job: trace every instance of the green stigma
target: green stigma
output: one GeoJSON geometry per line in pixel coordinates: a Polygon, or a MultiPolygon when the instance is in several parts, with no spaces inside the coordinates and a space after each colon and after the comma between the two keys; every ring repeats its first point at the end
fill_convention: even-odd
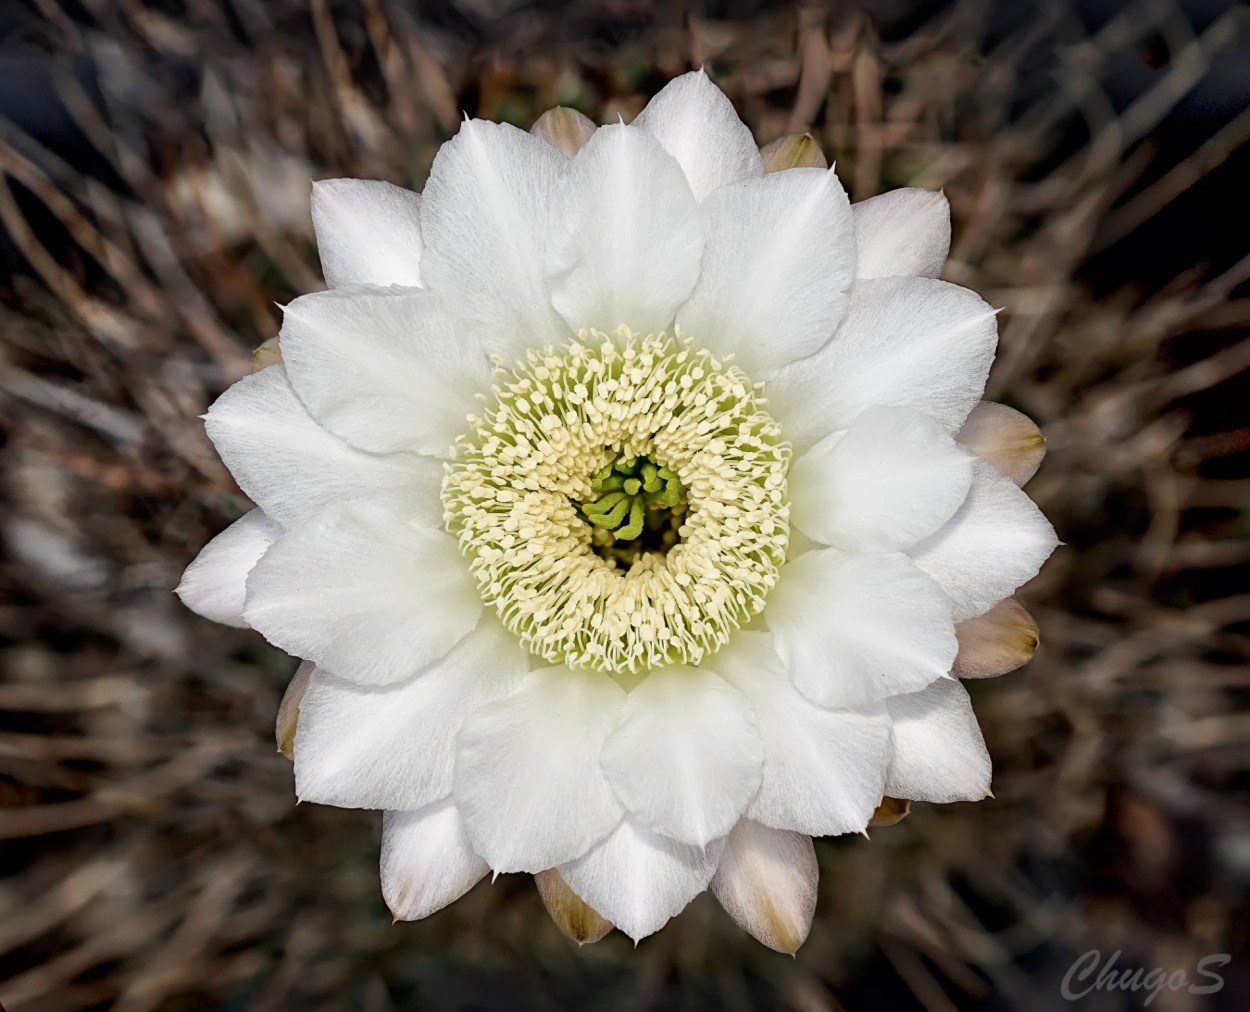
{"type": "Polygon", "coordinates": [[[657,462],[653,456],[637,457],[618,456],[590,478],[591,489],[599,498],[581,503],[581,513],[595,526],[612,533],[617,541],[631,541],[641,536],[646,525],[647,511],[671,510],[685,505],[686,490],[674,472],[657,462]]]}

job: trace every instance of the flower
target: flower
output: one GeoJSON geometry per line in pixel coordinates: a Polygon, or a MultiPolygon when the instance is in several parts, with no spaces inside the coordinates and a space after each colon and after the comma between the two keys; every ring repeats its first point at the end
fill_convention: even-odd
{"type": "Polygon", "coordinates": [[[296,299],[285,309],[278,360],[235,384],[207,412],[207,431],[238,483],[259,505],[204,548],[178,589],[189,606],[208,618],[253,629],[305,660],[279,714],[279,742],[293,747],[297,794],[306,801],[384,810],[381,888],[397,918],[422,918],[458,898],[488,872],[533,872],[552,918],[581,942],[617,926],[636,939],[655,931],[709,885],[731,916],[770,947],[794,952],[812,922],[817,871],[811,837],[856,832],[906,811],[898,800],[978,800],[989,794],[990,762],[960,677],[996,675],[1028,660],[1037,628],[1010,596],[1055,548],[1053,529],[1019,487],[1041,462],[1041,433],[1015,410],[979,402],[997,342],[995,312],[971,291],[936,279],[949,249],[949,212],[943,195],[906,188],[852,206],[810,138],[786,138],[761,153],[721,92],[700,71],[673,80],[632,123],[598,127],[570,110],[552,110],[531,131],[471,120],[439,152],[422,195],[380,182],[337,180],[316,185],[311,209],[329,290],[296,299]]]}

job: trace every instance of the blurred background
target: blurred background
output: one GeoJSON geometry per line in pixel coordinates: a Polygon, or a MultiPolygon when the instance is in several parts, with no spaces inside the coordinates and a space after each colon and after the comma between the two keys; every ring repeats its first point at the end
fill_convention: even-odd
{"type": "Polygon", "coordinates": [[[1250,556],[1250,7],[1206,0],[909,0],[805,6],[737,0],[685,4],[621,0],[0,0],[0,944],[0,1003],[17,1010],[471,1009],[1120,1010],[1239,1010],[1250,1007],[1246,912],[1250,905],[1250,556]],[[637,949],[620,933],[579,950],[551,925],[527,876],[503,876],[423,923],[392,925],[377,886],[378,815],[294,804],[291,769],[272,744],[273,715],[295,663],[250,634],[197,619],[169,592],[199,547],[249,507],[213,454],[197,415],[248,368],[250,351],[278,331],[278,303],[323,286],[309,222],[309,179],[360,175],[421,188],[434,154],[465,113],[527,126],[548,106],[565,103],[600,121],[632,116],[673,75],[704,65],[764,144],[789,131],[812,131],[856,201],[902,184],[944,188],[953,208],[954,244],[945,276],[1005,308],[989,397],[1017,406],[1042,424],[1050,453],[1030,488],[1066,543],[1021,596],[1041,624],[1042,648],[1029,667],[971,689],[995,764],[995,798],[976,805],[916,806],[907,820],[864,837],[817,841],[822,873],[818,919],[797,960],[768,951],[738,930],[707,895],[637,949]],[[1059,987],[1074,959],[1093,948],[1125,969],[1195,972],[1203,955],[1229,953],[1219,993],[1095,990],[1069,1006],[1059,987]]]}

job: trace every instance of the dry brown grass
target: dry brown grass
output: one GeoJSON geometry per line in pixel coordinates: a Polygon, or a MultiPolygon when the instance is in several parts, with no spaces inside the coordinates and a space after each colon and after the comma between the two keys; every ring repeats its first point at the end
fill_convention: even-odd
{"type": "MultiPolygon", "coordinates": [[[[1124,948],[1127,966],[1191,967],[1202,953],[1243,951],[1247,886],[1250,594],[1246,541],[1250,261],[1244,211],[1206,236],[1158,253],[1170,283],[1142,277],[1133,248],[1201,179],[1237,157],[1250,117],[1237,116],[1169,168],[1154,169],[1157,131],[1197,79],[1246,37],[1244,6],[1196,30],[1170,3],[1136,3],[1092,34],[1060,3],[986,49],[974,41],[986,9],[969,2],[900,40],[883,42],[853,10],[752,8],[718,19],[642,3],[574,4],[545,14],[490,0],[409,9],[386,0],[232,1],[190,0],[179,17],[132,0],[90,2],[99,24],[89,31],[40,0],[48,25],[33,37],[53,52],[91,57],[104,71],[101,103],[65,75],[60,93],[114,183],[85,174],[10,125],[0,129],[0,220],[24,263],[0,286],[5,560],[0,625],[0,998],[12,1012],[83,1009],[693,1008],[1058,1008],[1057,980],[1079,951],[1124,948]],[[1051,452],[1030,488],[1067,543],[1023,595],[1042,627],[1043,648],[1029,668],[973,690],[997,769],[992,803],[919,807],[899,826],[821,845],[822,896],[812,937],[793,962],[746,940],[706,897],[635,952],[620,935],[577,952],[549,925],[527,879],[507,875],[424,923],[392,927],[377,890],[377,816],[293,804],[289,764],[272,750],[272,719],[293,663],[250,635],[196,619],[169,592],[197,548],[247,507],[206,441],[198,417],[278,326],[276,303],[321,285],[307,214],[308,178],[356,174],[418,185],[461,111],[526,124],[551,103],[574,104],[598,120],[635,113],[667,77],[706,62],[761,140],[812,128],[856,200],[905,182],[945,188],[953,207],[956,241],[946,275],[1005,308],[990,395],[1018,405],[1042,424],[1051,452]],[[1162,44],[1167,59],[1134,103],[1114,110],[1097,76],[1109,60],[1162,44]],[[1037,54],[1059,52],[1058,84],[1021,98],[1037,54]]],[[[1229,1009],[1250,992],[1246,966],[1227,967],[1229,1009]]]]}

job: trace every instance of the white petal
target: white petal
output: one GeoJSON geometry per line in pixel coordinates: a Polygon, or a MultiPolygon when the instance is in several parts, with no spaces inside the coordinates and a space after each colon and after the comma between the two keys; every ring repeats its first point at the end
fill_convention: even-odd
{"type": "Polygon", "coordinates": [[[334,179],[313,183],[311,210],[323,272],[328,286],[332,288],[355,284],[421,286],[420,264],[422,248],[420,226],[420,194],[382,181],[347,179],[334,179]]]}
{"type": "Polygon", "coordinates": [[[553,667],[532,672],[512,694],[480,708],[466,719],[458,738],[453,791],[475,846],[496,872],[541,871],[582,855],[616,825],[624,813],[600,767],[598,758],[606,737],[617,722],[626,694],[610,677],[596,673],[553,667]]]}
{"type": "Polygon", "coordinates": [[[724,840],[717,840],[702,848],[686,845],[650,831],[627,816],[610,835],[580,858],[559,868],[560,875],[572,890],[594,910],[636,941],[658,930],[708,886],[723,852],[724,840]]]}
{"type": "Polygon", "coordinates": [[[403,451],[445,456],[456,436],[467,430],[466,416],[476,409],[475,395],[490,389],[493,367],[476,343],[458,339],[436,296],[422,292],[352,288],[312,294],[297,299],[286,307],[281,334],[281,347],[288,376],[299,397],[320,424],[359,448],[378,453],[403,451]]]}
{"type": "Polygon", "coordinates": [[[832,336],[846,310],[850,286],[854,276],[855,251],[848,200],[834,172],[815,169],[794,169],[731,185],[715,192],[704,204],[707,220],[707,242],[701,276],[688,302],[678,311],[677,326],[721,356],[733,353],[752,381],[768,379],[784,366],[814,353],[832,336]]]}
{"type": "Polygon", "coordinates": [[[957,435],[957,440],[1008,476],[1018,485],[1024,485],[1036,472],[1044,458],[1046,445],[1044,437],[1035,423],[1024,414],[1005,405],[982,400],[972,411],[957,435]]]}
{"type": "Polygon", "coordinates": [[[833,707],[859,706],[902,692],[915,691],[949,671],[957,649],[949,603],[939,587],[902,554],[852,555],[830,548],[805,553],[784,566],[764,612],[778,654],[789,669],[799,691],[818,704],[833,707]]]}
{"type": "Polygon", "coordinates": [[[893,756],[887,778],[885,793],[892,797],[940,803],[981,800],[990,793],[991,762],[966,690],[957,680],[943,678],[919,692],[892,697],[887,703],[893,722],[893,756]]]}
{"type": "Polygon", "coordinates": [[[231,626],[246,627],[243,613],[247,575],[269,546],[282,532],[282,527],[266,516],[262,509],[254,509],[236,521],[208,543],[186,569],[176,591],[185,605],[203,617],[231,626]]]}
{"type": "Polygon", "coordinates": [[[846,432],[831,434],[794,462],[788,478],[792,522],[810,537],[849,552],[888,552],[908,548],[939,529],[963,503],[971,483],[972,459],[935,420],[908,408],[877,406],[865,410],[846,432]]]}
{"type": "Polygon", "coordinates": [[[451,794],[456,736],[469,713],[515,689],[528,670],[528,652],[497,621],[486,618],[446,655],[401,684],[381,687],[360,686],[318,670],[301,703],[295,754],[296,794],[301,800],[355,808],[414,810],[451,794]]]}
{"type": "Polygon", "coordinates": [[[651,133],[680,164],[695,196],[700,201],[717,188],[744,178],[763,175],[762,159],[751,132],[738,117],[727,97],[700,70],[685,74],[669,82],[648,104],[632,124],[651,133]]]}
{"type": "Polygon", "coordinates": [[[384,816],[380,869],[383,898],[397,920],[418,920],[440,910],[465,894],[490,870],[485,862],[473,852],[457,810],[450,801],[443,801],[417,811],[409,812],[387,811],[384,816]]]}
{"type": "Polygon", "coordinates": [[[623,323],[642,335],[668,330],[678,306],[688,298],[698,278],[704,242],[701,214],[679,166],[650,134],[628,125],[602,126],[568,166],[553,195],[546,254],[546,271],[554,305],[574,332],[589,327],[611,334],[623,323]]]}
{"type": "Polygon", "coordinates": [[[819,870],[811,837],[769,828],[745,818],[732,831],[711,886],[714,895],[736,923],[762,943],[775,950],[793,955],[807,937],[816,907],[819,870]]]}
{"type": "Polygon", "coordinates": [[[774,652],[770,635],[760,632],[740,632],[715,658],[721,675],[750,700],[757,717],[765,755],[763,777],[759,791],[746,809],[747,817],[772,827],[821,836],[863,831],[880,799],[890,756],[890,722],[883,702],[874,703],[858,709],[831,710],[813,704],[795,689],[789,674],[774,652]]]}
{"type": "Polygon", "coordinates": [[[465,331],[489,349],[515,359],[526,349],[567,339],[569,332],[551,306],[543,275],[543,245],[552,188],[569,159],[548,142],[507,125],[475,120],[463,123],[458,134],[443,145],[435,159],[423,194],[421,224],[424,246],[422,272],[427,286],[446,297],[466,323],[465,331]]]}
{"type": "Polygon", "coordinates": [[[1025,492],[987,462],[974,461],[973,480],[966,501],[942,529],[909,551],[917,566],[935,579],[952,601],[955,622],[982,614],[1034,576],[1059,543],[1052,527],[1025,492]]]}
{"type": "Polygon", "coordinates": [[[314,521],[286,532],[269,550],[248,578],[245,618],[275,646],[310,660],[339,676],[370,685],[402,681],[445,654],[476,625],[483,605],[453,538],[445,533],[422,527],[379,506],[357,503],[336,507],[314,521]]]}
{"type": "Polygon", "coordinates": [[[333,504],[356,501],[388,504],[418,522],[441,529],[443,511],[439,493],[443,467],[439,461],[408,455],[381,456],[362,452],[318,425],[297,397],[281,365],[274,365],[234,383],[211,407],[206,417],[206,432],[240,487],[278,523],[290,527],[315,518],[333,504]]]}
{"type": "Polygon", "coordinates": [[[764,754],[754,714],[744,695],[706,668],[673,667],[653,671],[628,695],[619,727],[606,739],[601,762],[618,797],[642,825],[685,843],[701,846],[729,832],[760,785],[764,754]]]}
{"type": "Polygon", "coordinates": [[[852,206],[858,254],[857,277],[862,278],[912,276],[939,277],[950,248],[951,229],[949,204],[943,193],[920,188],[902,188],[861,201],[852,206]]]}
{"type": "Polygon", "coordinates": [[[982,394],[997,341],[997,327],[993,310],[969,289],[926,278],[893,278],[855,282],[846,315],[835,336],[814,356],[786,367],[767,387],[770,409],[799,453],[832,432],[848,428],[863,410],[877,404],[909,406],[935,418],[950,432],[956,432],[982,394]]]}

